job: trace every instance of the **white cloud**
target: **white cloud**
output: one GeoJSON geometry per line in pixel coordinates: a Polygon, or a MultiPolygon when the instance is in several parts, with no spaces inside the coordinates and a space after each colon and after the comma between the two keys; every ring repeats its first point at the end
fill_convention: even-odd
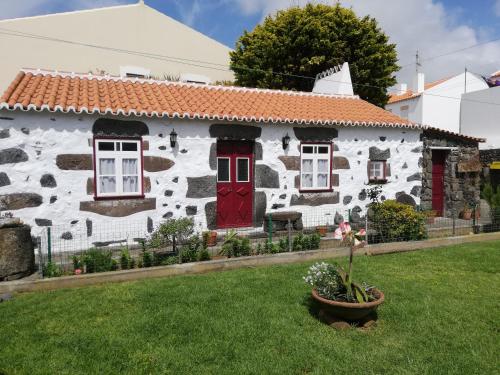
{"type": "MultiPolygon", "coordinates": [[[[486,44],[442,57],[430,60],[424,60],[427,58],[464,48],[484,41],[497,36],[466,25],[457,23],[455,9],[447,9],[440,3],[434,0],[340,0],[343,6],[351,7],[360,16],[369,15],[377,19],[383,30],[389,35],[391,42],[396,43],[400,60],[400,65],[412,64],[415,60],[415,54],[418,49],[423,61],[422,69],[426,74],[426,81],[434,80],[462,72],[466,66],[471,71],[483,74],[488,74],[499,69],[500,53],[500,42],[486,44]]],[[[237,3],[244,14],[257,14],[266,15],[293,5],[304,5],[309,0],[230,0],[237,3]]],[[[411,82],[415,68],[414,64],[402,69],[397,75],[400,82],[411,82]]],[[[334,5],[337,1],[317,0],[315,1],[334,5]]],[[[500,11],[500,0],[496,0],[496,10],[500,11]]]]}
{"type": "Polygon", "coordinates": [[[198,0],[193,0],[190,4],[184,0],[184,1],[179,0],[175,0],[175,4],[179,12],[182,22],[190,26],[193,26],[198,17],[202,14],[203,9],[202,6],[198,0]]]}
{"type": "Polygon", "coordinates": [[[17,18],[38,15],[59,12],[87,9],[110,6],[135,2],[135,0],[18,0],[14,1],[10,0],[0,0],[0,4],[2,11],[0,14],[0,19],[4,19],[17,18]]]}
{"type": "Polygon", "coordinates": [[[496,15],[496,16],[500,17],[500,0],[496,0],[495,4],[494,5],[494,11],[496,15]]]}

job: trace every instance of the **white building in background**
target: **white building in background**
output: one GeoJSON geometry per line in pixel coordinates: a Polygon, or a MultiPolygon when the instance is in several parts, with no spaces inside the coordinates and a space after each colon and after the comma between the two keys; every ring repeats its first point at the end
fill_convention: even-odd
{"type": "Polygon", "coordinates": [[[0,20],[0,59],[2,67],[0,71],[0,93],[4,91],[15,75],[24,67],[48,68],[60,71],[105,73],[131,77],[147,77],[151,75],[163,79],[164,75],[175,76],[185,80],[205,83],[233,79],[233,73],[228,69],[230,48],[163,14],[139,1],[135,4],[7,20],[0,20]]]}
{"type": "Polygon", "coordinates": [[[461,132],[466,135],[473,135],[480,138],[486,138],[487,142],[481,145],[481,149],[500,149],[500,86],[497,86],[482,90],[468,93],[462,95],[461,108],[461,132]]]}
{"type": "Polygon", "coordinates": [[[461,98],[462,94],[486,89],[489,87],[484,78],[479,75],[468,72],[426,84],[424,74],[420,73],[416,74],[411,90],[405,83],[400,85],[398,94],[391,96],[385,108],[397,115],[417,123],[431,125],[438,128],[458,133],[460,132],[460,118],[461,98]]]}

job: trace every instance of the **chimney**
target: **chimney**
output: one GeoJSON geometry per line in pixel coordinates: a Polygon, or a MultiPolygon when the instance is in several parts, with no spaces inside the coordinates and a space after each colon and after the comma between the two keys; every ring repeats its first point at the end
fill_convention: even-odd
{"type": "Polygon", "coordinates": [[[423,92],[424,90],[425,84],[425,80],[424,73],[419,72],[415,74],[413,85],[413,90],[414,92],[419,94],[423,92]]]}
{"type": "Polygon", "coordinates": [[[346,62],[341,66],[336,66],[317,75],[313,90],[313,93],[345,95],[352,96],[354,95],[349,66],[350,65],[346,62]]]}
{"type": "Polygon", "coordinates": [[[398,91],[398,94],[402,94],[406,93],[408,89],[407,90],[407,85],[406,83],[402,83],[402,85],[401,83],[398,91]]]}

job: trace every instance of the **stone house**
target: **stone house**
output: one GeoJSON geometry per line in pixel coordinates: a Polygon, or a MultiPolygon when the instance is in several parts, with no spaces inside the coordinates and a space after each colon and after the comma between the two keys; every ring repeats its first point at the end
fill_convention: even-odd
{"type": "Polygon", "coordinates": [[[0,99],[0,200],[3,210],[11,211],[33,226],[86,224],[87,236],[92,237],[97,225],[112,225],[116,227],[133,220],[149,231],[165,218],[192,216],[198,228],[261,227],[266,212],[297,211],[302,213],[304,226],[338,223],[350,208],[352,221],[360,220],[368,205],[367,189],[376,184],[382,187],[383,199],[394,199],[437,211],[439,215],[450,216],[467,202],[472,205],[479,200],[479,178],[478,139],[413,123],[351,95],[335,95],[215,86],[104,76],[84,75],[35,70],[22,70],[0,99]]]}

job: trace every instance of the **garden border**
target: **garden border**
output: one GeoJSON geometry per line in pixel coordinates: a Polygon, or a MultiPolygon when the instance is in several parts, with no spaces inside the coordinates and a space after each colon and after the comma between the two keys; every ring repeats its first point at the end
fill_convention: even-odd
{"type": "MultiPolygon", "coordinates": [[[[23,280],[0,282],[0,293],[44,291],[87,286],[111,282],[133,281],[145,279],[167,277],[181,275],[198,274],[244,268],[303,262],[345,256],[349,256],[349,248],[332,248],[325,249],[283,253],[267,255],[233,258],[146,268],[71,276],[66,276],[55,278],[32,280],[23,280]]],[[[421,250],[468,243],[500,240],[500,232],[425,240],[421,241],[386,243],[366,246],[355,255],[378,255],[421,250]]]]}

